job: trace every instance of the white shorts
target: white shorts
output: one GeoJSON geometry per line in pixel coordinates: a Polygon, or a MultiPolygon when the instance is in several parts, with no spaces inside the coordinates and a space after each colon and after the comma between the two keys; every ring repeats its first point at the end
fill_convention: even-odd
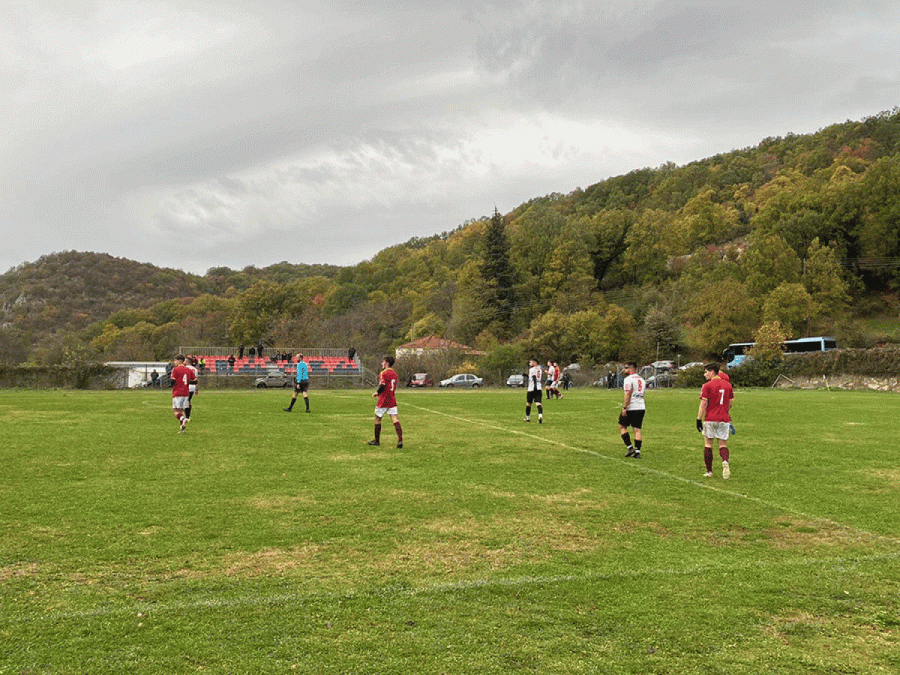
{"type": "Polygon", "coordinates": [[[703,422],[703,436],[709,439],[713,439],[713,438],[727,441],[729,439],[730,431],[730,423],[713,421],[714,422],[703,422]]]}
{"type": "Polygon", "coordinates": [[[394,416],[398,415],[398,411],[396,406],[389,408],[383,408],[375,407],[375,416],[380,419],[386,414],[394,416]]]}
{"type": "Polygon", "coordinates": [[[186,409],[189,405],[189,396],[182,396],[180,397],[173,397],[172,401],[173,403],[173,409],[186,409]]]}
{"type": "Polygon", "coordinates": [[[192,393],[196,393],[197,391],[197,384],[189,384],[189,391],[192,393]]]}

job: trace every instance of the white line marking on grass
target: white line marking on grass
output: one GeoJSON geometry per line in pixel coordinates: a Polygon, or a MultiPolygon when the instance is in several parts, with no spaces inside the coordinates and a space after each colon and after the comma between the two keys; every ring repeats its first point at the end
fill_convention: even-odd
{"type": "Polygon", "coordinates": [[[449,593],[486,588],[509,588],[597,581],[619,581],[651,576],[688,577],[720,572],[730,574],[739,571],[754,571],[815,566],[843,566],[900,559],[900,552],[892,552],[856,557],[807,558],[784,561],[735,563],[731,561],[722,564],[696,565],[681,569],[661,568],[613,572],[591,572],[579,575],[528,576],[474,579],[432,584],[417,587],[405,588],[390,585],[366,588],[331,591],[316,591],[267,595],[256,595],[167,603],[138,603],[125,607],[105,607],[86,610],[43,612],[33,615],[26,611],[5,618],[12,621],[50,621],[112,616],[150,617],[161,614],[209,609],[234,609],[296,604],[312,602],[376,597],[385,595],[413,597],[433,593],[449,593]]]}
{"type": "Polygon", "coordinates": [[[754,503],[810,520],[838,527],[842,529],[886,541],[900,544],[900,539],[845,525],[824,517],[808,514],[801,511],[746,494],[721,488],[709,483],[687,478],[661,470],[647,467],[632,461],[626,461],[618,457],[613,457],[591,450],[576,447],[555,440],[542,437],[531,433],[503,427],[481,420],[466,418],[444,412],[413,405],[407,403],[408,406],[423,411],[460,421],[531,438],[572,451],[597,457],[646,474],[651,474],[754,503]]]}

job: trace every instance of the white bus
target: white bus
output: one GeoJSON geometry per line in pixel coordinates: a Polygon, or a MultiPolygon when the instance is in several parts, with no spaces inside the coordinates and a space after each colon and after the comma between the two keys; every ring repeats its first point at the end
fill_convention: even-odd
{"type": "MultiPolygon", "coordinates": [[[[829,351],[837,348],[837,342],[835,338],[831,337],[820,336],[794,339],[785,341],[782,346],[784,353],[798,353],[824,351],[829,351]]],[[[746,351],[756,345],[753,341],[743,343],[731,343],[723,352],[723,357],[727,367],[731,368],[741,364],[747,357],[746,351]]]]}

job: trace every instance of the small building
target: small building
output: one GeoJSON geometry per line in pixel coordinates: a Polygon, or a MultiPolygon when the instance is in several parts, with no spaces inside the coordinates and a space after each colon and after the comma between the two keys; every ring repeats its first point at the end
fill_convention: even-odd
{"type": "Polygon", "coordinates": [[[105,365],[116,369],[120,372],[121,380],[119,380],[121,388],[129,388],[145,386],[152,380],[152,373],[155,369],[161,382],[166,374],[167,362],[124,362],[106,362],[105,365]]]}

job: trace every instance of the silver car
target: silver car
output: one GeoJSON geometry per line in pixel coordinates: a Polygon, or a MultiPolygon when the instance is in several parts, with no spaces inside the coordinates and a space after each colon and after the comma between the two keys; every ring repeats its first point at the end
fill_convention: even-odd
{"type": "Polygon", "coordinates": [[[254,383],[255,387],[260,388],[265,388],[272,387],[276,388],[281,387],[291,387],[294,383],[294,378],[291,376],[281,371],[276,370],[270,372],[265,376],[256,379],[254,383]]]}
{"type": "Polygon", "coordinates": [[[467,373],[453,376],[440,382],[438,386],[448,388],[461,387],[478,388],[483,385],[483,378],[478,377],[473,374],[467,373]]]}
{"type": "Polygon", "coordinates": [[[517,387],[515,388],[525,387],[526,383],[526,376],[522,374],[513,374],[507,379],[506,384],[509,387],[517,387]]]}

